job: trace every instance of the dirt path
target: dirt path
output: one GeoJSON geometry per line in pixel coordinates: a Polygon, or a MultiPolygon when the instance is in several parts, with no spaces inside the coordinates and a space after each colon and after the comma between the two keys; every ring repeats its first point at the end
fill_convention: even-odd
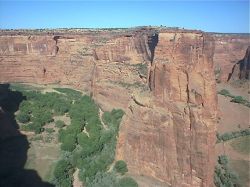
{"type": "Polygon", "coordinates": [[[85,133],[89,138],[89,134],[85,127],[84,128],[82,132],[85,133]]]}
{"type": "Polygon", "coordinates": [[[73,175],[73,187],[83,187],[83,185],[81,181],[80,181],[78,176],[79,174],[79,170],[77,167],[76,170],[73,175]]]}
{"type": "Polygon", "coordinates": [[[106,126],[102,119],[103,111],[102,112],[101,108],[99,108],[99,117],[102,125],[105,130],[106,130],[108,129],[107,124],[106,126]]]}

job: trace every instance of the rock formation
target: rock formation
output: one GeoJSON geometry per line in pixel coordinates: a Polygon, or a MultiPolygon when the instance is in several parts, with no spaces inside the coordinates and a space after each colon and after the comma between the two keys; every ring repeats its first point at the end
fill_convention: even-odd
{"type": "Polygon", "coordinates": [[[233,66],[232,71],[232,72],[229,76],[228,80],[230,81],[235,80],[249,80],[250,78],[250,74],[249,76],[250,72],[250,46],[249,46],[246,51],[245,57],[233,66]]]}
{"type": "Polygon", "coordinates": [[[214,58],[213,58],[216,77],[217,81],[220,82],[227,82],[230,74],[234,65],[239,61],[241,60],[244,55],[246,51],[246,50],[250,44],[249,39],[250,41],[250,37],[249,34],[241,34],[243,35],[237,34],[212,34],[213,38],[214,38],[215,44],[214,58]]]}
{"type": "Polygon", "coordinates": [[[0,82],[26,82],[31,83],[68,85],[90,93],[103,109],[122,108],[127,113],[123,119],[119,135],[116,158],[126,160],[131,174],[149,176],[173,186],[180,187],[193,186],[213,187],[215,131],[217,110],[217,103],[213,65],[214,44],[213,37],[199,31],[164,29],[142,28],[138,29],[112,30],[99,30],[61,31],[51,32],[2,31],[0,38],[0,82]]]}

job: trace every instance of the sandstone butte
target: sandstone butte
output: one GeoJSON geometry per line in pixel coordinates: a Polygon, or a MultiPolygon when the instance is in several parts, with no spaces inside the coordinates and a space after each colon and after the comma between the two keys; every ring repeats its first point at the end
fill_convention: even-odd
{"type": "Polygon", "coordinates": [[[122,159],[126,161],[131,175],[148,176],[176,187],[208,187],[213,186],[213,178],[215,162],[215,151],[217,111],[216,85],[213,67],[221,67],[221,81],[226,81],[235,63],[244,57],[248,43],[247,36],[205,33],[201,31],[188,30],[140,27],[142,28],[128,29],[92,30],[88,29],[35,31],[29,30],[0,30],[0,82],[18,82],[44,84],[55,84],[66,85],[90,94],[104,111],[114,108],[122,108],[125,112],[120,129],[116,155],[116,159],[122,159]]]}

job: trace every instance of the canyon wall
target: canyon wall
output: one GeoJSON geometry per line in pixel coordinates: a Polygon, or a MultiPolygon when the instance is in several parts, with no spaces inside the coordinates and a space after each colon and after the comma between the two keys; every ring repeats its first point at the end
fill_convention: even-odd
{"type": "Polygon", "coordinates": [[[238,62],[243,59],[247,49],[250,44],[250,35],[248,34],[212,34],[213,37],[215,41],[215,46],[214,59],[213,57],[214,62],[215,72],[217,81],[220,82],[227,82],[234,66],[238,62]]]}
{"type": "Polygon", "coordinates": [[[176,187],[213,186],[215,133],[217,110],[217,103],[213,65],[214,44],[213,37],[200,31],[140,28],[142,29],[118,30],[103,31],[98,30],[75,32],[41,33],[1,31],[0,42],[0,82],[25,82],[30,83],[67,85],[84,91],[92,95],[104,110],[109,110],[113,108],[122,108],[126,113],[122,121],[117,148],[116,158],[126,160],[130,175],[148,176],[176,187]]]}
{"type": "Polygon", "coordinates": [[[232,71],[229,75],[229,79],[227,80],[231,81],[244,80],[249,80],[250,78],[249,73],[250,75],[250,46],[249,46],[246,51],[246,53],[243,59],[238,62],[233,66],[232,71]]]}

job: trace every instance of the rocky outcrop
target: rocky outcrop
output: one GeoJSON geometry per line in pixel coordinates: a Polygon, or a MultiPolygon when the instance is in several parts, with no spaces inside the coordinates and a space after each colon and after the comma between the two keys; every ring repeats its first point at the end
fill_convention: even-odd
{"type": "Polygon", "coordinates": [[[92,31],[85,30],[81,32],[31,33],[13,33],[3,32],[0,38],[0,82],[21,82],[68,85],[85,91],[91,94],[101,107],[107,110],[114,108],[123,108],[126,114],[122,121],[117,150],[116,159],[124,159],[127,163],[131,174],[149,176],[173,186],[213,186],[215,131],[215,123],[217,107],[217,102],[213,69],[213,61],[214,45],[213,38],[202,32],[185,30],[141,28],[141,29],[101,31],[96,30],[92,31]]]}
{"type": "Polygon", "coordinates": [[[217,81],[220,82],[227,82],[230,74],[234,65],[241,60],[245,53],[247,48],[248,48],[249,44],[250,35],[248,34],[212,34],[213,38],[214,38],[215,44],[214,58],[213,58],[216,77],[217,81]]]}
{"type": "Polygon", "coordinates": [[[250,78],[250,74],[249,76],[250,72],[250,45],[247,49],[245,56],[245,57],[236,64],[234,65],[232,69],[232,73],[230,74],[229,75],[228,81],[229,79],[229,81],[238,80],[249,80],[250,78]]]}

